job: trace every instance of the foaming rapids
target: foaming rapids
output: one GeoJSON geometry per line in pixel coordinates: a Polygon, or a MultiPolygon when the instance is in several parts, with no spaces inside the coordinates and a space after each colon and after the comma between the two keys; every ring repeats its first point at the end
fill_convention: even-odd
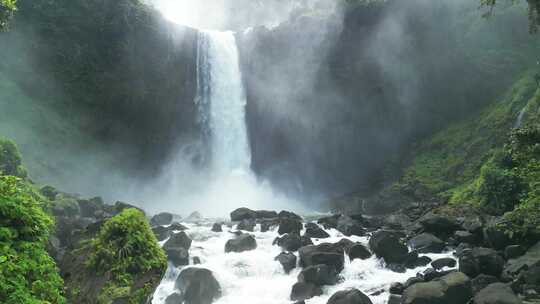
{"type": "MultiPolygon", "coordinates": [[[[190,223],[184,223],[189,229],[185,231],[193,241],[190,251],[190,257],[200,257],[202,264],[188,267],[199,267],[211,270],[221,286],[222,296],[215,300],[214,304],[240,304],[244,303],[271,304],[278,304],[291,303],[290,298],[291,290],[301,269],[297,268],[287,275],[281,265],[273,259],[282,252],[281,247],[272,245],[273,240],[278,236],[277,229],[266,232],[260,232],[260,227],[256,226],[254,233],[258,245],[256,250],[239,253],[224,253],[225,243],[235,236],[225,228],[224,232],[218,233],[211,231],[211,221],[196,224],[190,223]]],[[[337,285],[323,287],[323,295],[305,301],[309,304],[325,304],[333,293],[348,288],[355,288],[359,289],[368,295],[374,304],[384,304],[388,300],[390,284],[394,282],[403,282],[417,273],[426,270],[428,266],[416,268],[403,273],[396,273],[384,268],[383,262],[375,257],[364,260],[355,259],[351,262],[345,254],[345,268],[341,274],[341,280],[337,285]]],[[[167,273],[154,295],[152,304],[164,304],[167,296],[175,292],[174,283],[181,269],[170,265],[167,273]]],[[[334,229],[328,229],[331,238],[321,239],[313,239],[314,245],[325,242],[334,243],[344,238],[367,245],[368,241],[367,237],[346,237],[334,229]]],[[[441,254],[425,254],[433,259],[452,256],[449,252],[441,254]]]]}

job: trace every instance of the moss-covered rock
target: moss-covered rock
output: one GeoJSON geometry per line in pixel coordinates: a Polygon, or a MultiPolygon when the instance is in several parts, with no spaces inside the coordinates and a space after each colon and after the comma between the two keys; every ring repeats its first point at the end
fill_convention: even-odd
{"type": "Polygon", "coordinates": [[[87,239],[76,249],[68,253],[61,263],[62,273],[66,279],[66,284],[69,300],[74,303],[89,303],[108,304],[120,300],[124,303],[146,303],[159,283],[166,269],[167,265],[165,254],[159,246],[147,220],[143,213],[136,209],[126,209],[117,215],[103,222],[97,233],[92,235],[91,231],[86,230],[87,239]]]}

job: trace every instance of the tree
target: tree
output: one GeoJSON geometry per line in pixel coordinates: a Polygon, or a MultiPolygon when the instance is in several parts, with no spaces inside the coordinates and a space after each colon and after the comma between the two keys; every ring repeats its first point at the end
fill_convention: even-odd
{"type": "Polygon", "coordinates": [[[16,10],[16,1],[18,0],[0,0],[0,30],[4,30],[7,28],[9,21],[13,15],[13,14],[16,10]]]}
{"type": "MultiPolygon", "coordinates": [[[[526,0],[528,5],[529,17],[529,24],[531,33],[537,33],[540,26],[540,0],[526,0]]],[[[481,0],[482,7],[483,6],[489,7],[488,16],[491,15],[493,9],[498,2],[498,0],[481,0]]],[[[507,0],[513,3],[520,1],[518,0],[507,0]]]]}

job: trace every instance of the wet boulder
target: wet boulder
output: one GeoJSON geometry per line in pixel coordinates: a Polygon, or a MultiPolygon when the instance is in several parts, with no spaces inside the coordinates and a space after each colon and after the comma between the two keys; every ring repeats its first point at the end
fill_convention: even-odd
{"type": "Polygon", "coordinates": [[[167,227],[161,226],[155,226],[157,227],[153,227],[152,230],[158,241],[163,241],[168,238],[171,234],[171,232],[167,227]]]}
{"type": "Polygon", "coordinates": [[[298,281],[301,282],[310,283],[314,284],[318,286],[328,285],[332,285],[336,284],[338,279],[337,277],[337,273],[335,268],[324,264],[319,264],[321,265],[316,265],[310,266],[302,270],[298,277],[298,281]]]}
{"type": "Polygon", "coordinates": [[[449,267],[452,268],[456,266],[456,260],[452,258],[441,258],[432,262],[431,265],[434,269],[439,270],[445,267],[449,267]]]}
{"type": "Polygon", "coordinates": [[[459,243],[477,244],[479,242],[479,238],[474,234],[468,231],[461,230],[454,232],[453,238],[459,243]]]}
{"type": "Polygon", "coordinates": [[[338,291],[331,296],[326,304],[373,304],[369,297],[357,289],[350,289],[348,290],[338,291]]]}
{"type": "Polygon", "coordinates": [[[421,218],[420,222],[425,232],[431,233],[440,236],[452,235],[453,233],[461,228],[455,219],[447,216],[432,214],[434,213],[429,213],[421,218]]]}
{"type": "Polygon", "coordinates": [[[321,239],[330,237],[330,235],[323,229],[316,224],[314,223],[307,223],[305,226],[305,236],[310,238],[314,238],[321,239]]]}
{"type": "Polygon", "coordinates": [[[300,234],[300,232],[303,228],[302,222],[300,220],[292,218],[286,218],[288,217],[284,218],[279,218],[279,223],[278,234],[281,235],[288,233],[289,234],[293,233],[296,234],[300,234]]]}
{"type": "Polygon", "coordinates": [[[211,304],[213,301],[221,296],[221,289],[220,285],[210,270],[201,268],[187,268],[180,273],[175,283],[175,286],[180,292],[185,304],[211,304]]]}
{"type": "Polygon", "coordinates": [[[281,211],[280,213],[279,211],[278,217],[279,219],[283,219],[288,218],[286,219],[291,219],[299,221],[302,221],[302,217],[292,212],[286,211],[281,211]]]}
{"type": "Polygon", "coordinates": [[[504,260],[494,249],[478,247],[470,250],[465,251],[459,259],[459,271],[464,273],[471,277],[475,277],[480,274],[492,275],[498,277],[503,270],[504,264],[504,260]]]}
{"type": "Polygon", "coordinates": [[[301,236],[297,234],[292,233],[290,234],[286,234],[281,237],[276,239],[274,242],[276,245],[280,246],[283,250],[293,252],[297,251],[303,246],[301,236]]]}
{"type": "Polygon", "coordinates": [[[533,268],[533,267],[540,266],[540,242],[539,242],[527,250],[525,254],[517,258],[509,260],[506,265],[504,269],[505,274],[511,277],[518,275],[521,271],[533,268]]]}
{"type": "Polygon", "coordinates": [[[184,301],[184,299],[181,293],[177,292],[174,292],[174,293],[168,296],[165,300],[165,304],[182,304],[184,301]]]}
{"type": "Polygon", "coordinates": [[[484,226],[483,233],[483,237],[484,241],[488,246],[497,250],[504,250],[505,247],[511,245],[512,241],[506,232],[506,228],[505,226],[506,220],[501,217],[491,217],[484,226]]]}
{"type": "Polygon", "coordinates": [[[403,264],[406,268],[410,269],[414,269],[418,267],[422,267],[427,265],[431,263],[432,259],[426,256],[419,256],[417,251],[413,251],[408,254],[406,259],[403,264]]]}
{"type": "Polygon", "coordinates": [[[525,249],[520,245],[509,245],[511,246],[507,246],[504,251],[505,253],[505,257],[508,259],[512,259],[517,258],[522,255],[525,254],[525,249]]]}
{"type": "Polygon", "coordinates": [[[409,287],[404,291],[402,299],[402,304],[465,304],[472,298],[472,292],[470,279],[465,274],[458,272],[453,272],[433,281],[429,282],[417,283],[409,287]]]}
{"type": "Polygon", "coordinates": [[[359,243],[354,244],[348,248],[347,253],[351,261],[357,259],[365,260],[366,259],[370,258],[372,255],[368,248],[366,248],[363,244],[359,243]]]}
{"type": "Polygon", "coordinates": [[[339,218],[342,216],[338,214],[335,215],[329,216],[321,218],[317,221],[317,223],[323,225],[324,228],[326,229],[335,228],[333,229],[337,228],[339,218]]]}
{"type": "Polygon", "coordinates": [[[214,223],[211,229],[212,232],[223,232],[222,225],[222,223],[214,223]]]}
{"type": "Polygon", "coordinates": [[[323,294],[322,288],[312,283],[298,282],[293,285],[290,297],[291,301],[301,301],[309,299],[323,294]]]}
{"type": "Polygon", "coordinates": [[[475,294],[489,285],[494,283],[498,283],[499,281],[497,277],[483,274],[481,274],[471,280],[472,287],[473,291],[473,294],[475,294]]]}
{"type": "Polygon", "coordinates": [[[273,211],[262,210],[259,210],[255,211],[255,218],[258,219],[268,219],[277,218],[278,216],[277,212],[273,211]]]}
{"type": "Polygon", "coordinates": [[[416,251],[420,253],[438,253],[442,252],[445,246],[444,242],[434,235],[429,233],[423,233],[414,237],[408,241],[408,245],[411,249],[416,251]]]}
{"type": "Polygon", "coordinates": [[[478,292],[475,296],[473,302],[475,304],[521,304],[522,302],[514,293],[510,287],[505,284],[501,283],[493,283],[478,292]]]}
{"type": "Polygon", "coordinates": [[[338,221],[336,229],[342,233],[346,236],[353,236],[351,235],[360,236],[364,236],[366,232],[365,228],[363,226],[359,221],[355,220],[348,216],[341,216],[338,221]]]}
{"type": "Polygon", "coordinates": [[[250,209],[246,208],[239,208],[230,213],[231,221],[240,221],[248,219],[256,219],[258,214],[254,211],[250,209]]]}
{"type": "Polygon", "coordinates": [[[389,231],[378,231],[373,234],[369,240],[369,244],[371,251],[375,253],[379,258],[383,258],[387,264],[395,263],[399,263],[404,262],[407,257],[408,249],[406,245],[404,244],[396,233],[389,231]]]}
{"type": "Polygon", "coordinates": [[[282,252],[277,257],[276,255],[275,260],[279,262],[282,266],[284,270],[287,274],[296,267],[297,262],[297,258],[293,253],[287,252],[282,252]]]}
{"type": "Polygon", "coordinates": [[[310,266],[322,264],[329,266],[334,267],[338,273],[342,271],[344,267],[344,253],[342,247],[336,244],[323,243],[318,245],[311,245],[302,247],[299,251],[300,261],[300,265],[305,268],[310,266]]]}
{"type": "Polygon", "coordinates": [[[165,212],[154,215],[151,219],[149,223],[153,226],[162,226],[171,224],[173,220],[173,214],[165,212]]]}
{"type": "Polygon", "coordinates": [[[256,223],[254,219],[245,219],[239,222],[236,229],[250,232],[253,232],[256,225],[256,223]]]}
{"type": "Polygon", "coordinates": [[[191,246],[192,241],[184,232],[180,232],[172,235],[163,246],[163,248],[167,255],[169,260],[176,266],[181,266],[189,264],[189,251],[188,251],[191,246]]]}
{"type": "Polygon", "coordinates": [[[177,222],[173,222],[170,226],[166,227],[172,232],[177,231],[181,231],[188,230],[188,227],[185,226],[177,222]]]}
{"type": "Polygon", "coordinates": [[[225,251],[226,253],[233,252],[238,252],[236,253],[253,250],[257,248],[257,244],[255,239],[252,235],[248,234],[242,233],[235,238],[227,241],[225,247],[225,251]]]}

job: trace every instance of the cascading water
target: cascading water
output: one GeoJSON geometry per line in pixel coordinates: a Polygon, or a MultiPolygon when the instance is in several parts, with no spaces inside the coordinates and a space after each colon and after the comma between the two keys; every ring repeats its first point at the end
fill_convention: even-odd
{"type": "Polygon", "coordinates": [[[249,174],[251,162],[251,155],[246,128],[245,115],[246,97],[241,75],[236,41],[233,32],[199,31],[197,67],[198,77],[198,89],[196,101],[200,110],[200,121],[206,129],[204,133],[208,137],[211,150],[211,159],[212,169],[221,174],[238,171],[249,174]]]}

